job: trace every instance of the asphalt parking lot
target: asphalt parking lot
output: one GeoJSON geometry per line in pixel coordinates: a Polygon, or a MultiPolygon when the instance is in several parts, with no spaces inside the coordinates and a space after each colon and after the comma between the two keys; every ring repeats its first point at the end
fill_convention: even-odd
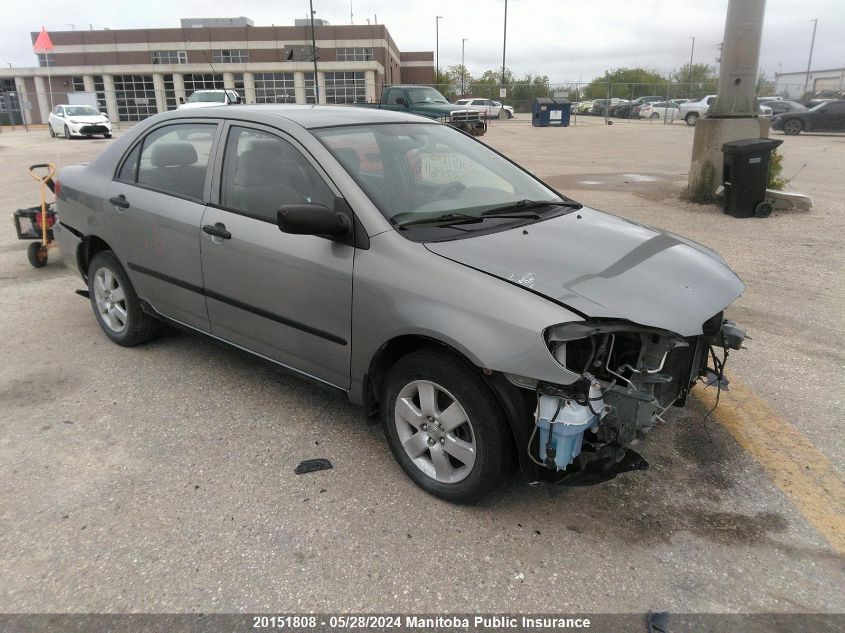
{"type": "MultiPolygon", "coordinates": [[[[784,138],[785,171],[793,189],[812,195],[815,205],[810,213],[782,212],[764,220],[739,220],[677,199],[688,168],[693,129],[681,124],[577,125],[566,129],[532,128],[523,118],[494,123],[484,140],[583,203],[687,236],[719,251],[749,286],[728,315],[747,327],[753,340],[729,361],[736,382],[763,404],[770,451],[759,452],[736,430],[757,420],[739,416],[729,428],[717,414],[704,423],[705,405],[699,401],[672,415],[639,449],[653,467],[596,487],[575,489],[528,488],[517,479],[494,498],[475,508],[449,505],[427,495],[402,475],[379,430],[343,398],[230,350],[176,331],[132,350],[115,346],[99,331],[88,302],[73,292],[83,286],[75,270],[61,267],[55,250],[46,269],[31,269],[9,219],[0,233],[0,430],[0,612],[416,611],[427,612],[843,612],[845,605],[842,535],[845,420],[841,410],[845,388],[845,199],[845,136],[806,135],[784,138]],[[316,457],[331,459],[334,469],[297,477],[292,470],[300,460],[316,457]],[[799,472],[782,472],[798,446],[815,460],[799,472]]],[[[0,185],[5,213],[38,203],[38,188],[24,170],[29,163],[51,161],[62,165],[89,160],[111,141],[49,139],[45,130],[0,133],[0,185]]]]}

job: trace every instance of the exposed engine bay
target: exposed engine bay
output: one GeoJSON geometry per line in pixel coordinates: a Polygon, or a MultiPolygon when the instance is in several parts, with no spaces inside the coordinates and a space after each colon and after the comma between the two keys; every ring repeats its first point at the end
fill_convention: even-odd
{"type": "Polygon", "coordinates": [[[646,468],[646,461],[630,448],[650,431],[671,406],[683,407],[691,387],[700,379],[720,390],[728,385],[723,371],[730,349],[741,349],[746,333],[719,313],[703,324],[701,335],[689,337],[621,321],[587,321],[563,324],[547,329],[546,340],[550,352],[558,363],[579,378],[570,385],[534,384],[536,395],[535,427],[527,451],[532,461],[543,468],[547,479],[571,485],[588,485],[605,481],[623,472],[646,468]]]}

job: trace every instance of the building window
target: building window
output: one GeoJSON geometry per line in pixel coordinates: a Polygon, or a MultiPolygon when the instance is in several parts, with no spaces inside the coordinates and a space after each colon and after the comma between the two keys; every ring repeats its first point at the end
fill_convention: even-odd
{"type": "Polygon", "coordinates": [[[140,121],[157,113],[155,92],[152,75],[114,75],[115,93],[119,121],[140,121]]]}
{"type": "Polygon", "coordinates": [[[164,51],[151,51],[151,64],[187,64],[187,53],[183,50],[166,50],[164,51]]]}
{"type": "Polygon", "coordinates": [[[98,108],[101,112],[107,112],[106,97],[103,78],[101,75],[93,75],[94,84],[94,88],[97,96],[98,108]]]}
{"type": "Polygon", "coordinates": [[[254,78],[256,103],[295,103],[294,73],[255,73],[254,78]]]}
{"type": "MultiPolygon", "coordinates": [[[[97,101],[97,106],[100,111],[106,111],[106,104],[105,93],[102,76],[93,76],[94,90],[97,101]]],[[[76,76],[72,77],[73,92],[88,92],[85,88],[84,78],[81,76],[76,76]]]]}
{"type": "Polygon", "coordinates": [[[373,58],[373,48],[355,47],[353,48],[340,48],[336,49],[337,61],[371,61],[373,58]]]}
{"type": "Polygon", "coordinates": [[[245,63],[249,61],[249,50],[231,49],[233,50],[213,50],[213,63],[245,63]]]}
{"type": "Polygon", "coordinates": [[[202,90],[223,89],[223,74],[185,74],[183,78],[186,97],[190,97],[196,90],[202,90]]]}
{"type": "Polygon", "coordinates": [[[38,63],[40,67],[45,67],[49,65],[51,67],[55,66],[55,59],[53,53],[37,53],[38,63]]]}
{"type": "Polygon", "coordinates": [[[365,72],[327,72],[325,75],[325,91],[327,103],[348,103],[365,102],[366,98],[365,77],[365,72]]]}
{"type": "Polygon", "coordinates": [[[166,110],[175,110],[178,106],[176,98],[172,74],[165,74],[163,78],[164,87],[166,110]]]}
{"type": "Polygon", "coordinates": [[[242,73],[234,73],[234,89],[240,96],[245,98],[245,86],[244,77],[242,73]]]}
{"type": "Polygon", "coordinates": [[[314,72],[304,73],[305,77],[305,87],[306,103],[316,104],[317,102],[315,97],[314,78],[314,72]]]}

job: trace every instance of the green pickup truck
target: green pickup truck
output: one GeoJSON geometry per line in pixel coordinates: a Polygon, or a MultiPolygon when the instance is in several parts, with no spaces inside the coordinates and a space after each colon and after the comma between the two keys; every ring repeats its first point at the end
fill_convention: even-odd
{"type": "Polygon", "coordinates": [[[380,102],[372,104],[354,104],[357,106],[401,111],[441,120],[476,137],[484,134],[487,128],[486,123],[479,112],[462,108],[448,102],[446,98],[434,88],[414,85],[396,85],[384,88],[380,102]]]}

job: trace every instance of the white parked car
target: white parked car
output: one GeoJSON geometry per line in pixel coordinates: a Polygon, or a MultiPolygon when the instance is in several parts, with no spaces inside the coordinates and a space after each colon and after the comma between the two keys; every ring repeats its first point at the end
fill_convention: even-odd
{"type": "Polygon", "coordinates": [[[694,126],[699,118],[705,115],[711,105],[715,100],[717,95],[708,95],[697,101],[691,101],[680,104],[679,113],[679,117],[685,120],[688,125],[694,126]]]}
{"type": "Polygon", "coordinates": [[[192,93],[185,102],[179,105],[178,109],[189,109],[220,106],[223,105],[231,105],[243,103],[243,99],[235,90],[200,90],[192,93]]]}
{"type": "MultiPolygon", "coordinates": [[[[486,118],[498,118],[503,107],[501,103],[489,99],[479,98],[464,98],[456,101],[455,104],[463,107],[467,109],[479,112],[486,118]]],[[[513,109],[511,107],[507,118],[513,117],[513,109]]],[[[505,107],[506,113],[509,107],[505,107]]]]}
{"type": "Polygon", "coordinates": [[[91,137],[95,135],[101,135],[105,138],[110,138],[112,134],[111,124],[107,116],[90,105],[59,105],[54,107],[48,119],[48,130],[51,137],[62,136],[68,139],[72,137],[91,137]]]}
{"type": "MultiPolygon", "coordinates": [[[[705,115],[711,104],[716,100],[716,95],[709,95],[698,101],[688,102],[680,105],[679,113],[679,117],[684,119],[689,126],[694,126],[698,118],[705,115]]],[[[772,116],[772,110],[769,106],[760,105],[759,107],[761,116],[768,117],[772,116]]]]}
{"type": "MultiPolygon", "coordinates": [[[[509,105],[504,105],[497,101],[493,101],[494,105],[503,109],[504,109],[507,118],[510,119],[514,117],[515,111],[513,107],[509,105]]],[[[501,116],[501,113],[498,115],[501,116]]]]}
{"type": "Polygon", "coordinates": [[[661,119],[668,118],[672,120],[679,117],[678,113],[680,108],[679,104],[669,101],[662,101],[664,102],[645,103],[639,106],[638,118],[651,119],[661,119]]]}

